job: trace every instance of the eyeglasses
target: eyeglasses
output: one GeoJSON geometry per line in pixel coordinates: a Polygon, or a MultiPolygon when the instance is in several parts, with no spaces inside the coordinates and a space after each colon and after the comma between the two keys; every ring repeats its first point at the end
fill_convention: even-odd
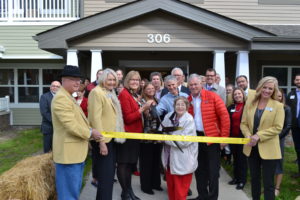
{"type": "Polygon", "coordinates": [[[60,86],[52,85],[50,86],[53,87],[60,88],[60,86]]]}

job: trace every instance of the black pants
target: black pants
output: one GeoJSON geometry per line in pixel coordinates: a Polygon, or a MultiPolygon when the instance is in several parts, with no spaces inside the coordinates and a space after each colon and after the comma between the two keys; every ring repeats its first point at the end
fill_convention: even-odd
{"type": "Polygon", "coordinates": [[[48,152],[52,151],[52,150],[53,134],[43,134],[43,147],[44,153],[48,153],[48,152]]]}
{"type": "Polygon", "coordinates": [[[264,190],[264,200],[274,200],[275,198],[274,189],[275,191],[274,184],[274,180],[276,165],[278,160],[265,160],[260,157],[257,146],[256,146],[252,148],[251,153],[248,159],[251,178],[251,188],[252,196],[253,200],[260,200],[261,188],[261,172],[262,174],[264,190]]]}
{"type": "Polygon", "coordinates": [[[298,171],[300,174],[300,128],[292,128],[292,134],[294,145],[294,147],[296,152],[298,164],[298,171]]]}
{"type": "Polygon", "coordinates": [[[231,144],[230,147],[233,157],[233,165],[234,177],[237,181],[239,183],[244,183],[245,185],[247,178],[247,158],[243,153],[243,145],[239,144],[231,144]]]}
{"type": "Polygon", "coordinates": [[[212,144],[208,146],[206,143],[199,143],[198,158],[198,167],[195,173],[197,187],[198,195],[199,199],[204,200],[216,200],[218,199],[219,187],[219,181],[220,159],[220,145],[218,144],[212,144]]]}
{"type": "Polygon", "coordinates": [[[158,188],[161,186],[160,170],[161,150],[161,146],[160,144],[148,143],[141,143],[140,148],[140,156],[139,160],[140,168],[140,179],[141,189],[144,191],[149,191],[153,189],[158,188]]]}
{"type": "Polygon", "coordinates": [[[111,200],[112,198],[114,179],[115,172],[116,156],[115,145],[113,141],[106,143],[108,150],[108,155],[104,156],[100,155],[100,150],[98,144],[100,143],[92,142],[92,148],[99,153],[95,155],[95,160],[97,168],[96,169],[97,173],[97,177],[98,183],[96,200],[111,200]]]}

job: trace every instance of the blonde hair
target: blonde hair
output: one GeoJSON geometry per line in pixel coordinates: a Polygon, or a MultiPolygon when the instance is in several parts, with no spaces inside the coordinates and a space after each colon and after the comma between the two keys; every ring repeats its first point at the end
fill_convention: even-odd
{"type": "Polygon", "coordinates": [[[260,80],[256,89],[256,94],[252,102],[252,104],[254,104],[260,99],[261,95],[261,91],[263,87],[266,83],[273,83],[274,85],[274,91],[272,95],[271,96],[271,97],[273,100],[277,100],[278,99],[277,95],[279,90],[278,84],[278,80],[274,77],[270,76],[265,76],[267,77],[264,77],[260,80]]]}
{"type": "Polygon", "coordinates": [[[124,84],[123,82],[125,89],[126,87],[129,91],[130,90],[129,86],[129,82],[132,78],[134,76],[138,76],[139,82],[141,82],[141,77],[138,71],[132,71],[134,70],[130,71],[129,74],[128,72],[124,80],[124,84]]]}
{"type": "Polygon", "coordinates": [[[104,69],[102,74],[99,76],[98,81],[100,86],[103,87],[104,87],[104,85],[107,79],[109,74],[113,75],[116,81],[115,87],[119,86],[118,85],[118,79],[116,74],[115,71],[109,68],[105,68],[107,69],[104,69]]]}

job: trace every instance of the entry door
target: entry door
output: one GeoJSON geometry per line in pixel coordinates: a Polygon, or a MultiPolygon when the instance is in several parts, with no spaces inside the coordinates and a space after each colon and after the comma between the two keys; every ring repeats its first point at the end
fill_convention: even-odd
{"type": "Polygon", "coordinates": [[[125,73],[125,74],[132,70],[139,71],[141,75],[142,79],[145,78],[149,80],[149,77],[151,73],[156,71],[161,73],[163,77],[170,75],[172,69],[176,67],[177,67],[181,68],[186,76],[189,75],[189,63],[190,62],[181,60],[177,61],[159,60],[120,60],[119,63],[120,68],[122,68],[125,73]]]}

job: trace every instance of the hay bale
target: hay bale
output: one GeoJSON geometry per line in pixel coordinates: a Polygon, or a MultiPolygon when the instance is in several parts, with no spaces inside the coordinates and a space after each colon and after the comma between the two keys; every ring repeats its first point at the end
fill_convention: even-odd
{"type": "Polygon", "coordinates": [[[52,152],[47,154],[40,155],[27,158],[19,162],[12,168],[4,173],[0,177],[0,199],[7,200],[11,199],[28,200],[50,200],[56,199],[55,180],[55,170],[53,161],[52,156],[52,152]]]}

